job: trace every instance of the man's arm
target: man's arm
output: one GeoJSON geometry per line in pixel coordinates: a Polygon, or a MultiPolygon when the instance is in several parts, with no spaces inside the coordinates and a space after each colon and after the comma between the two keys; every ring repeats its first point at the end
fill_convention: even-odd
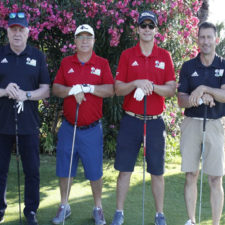
{"type": "Polygon", "coordinates": [[[161,96],[166,97],[173,97],[175,95],[176,89],[176,82],[174,81],[169,81],[167,82],[163,85],[158,85],[154,84],[154,92],[161,96]]]}

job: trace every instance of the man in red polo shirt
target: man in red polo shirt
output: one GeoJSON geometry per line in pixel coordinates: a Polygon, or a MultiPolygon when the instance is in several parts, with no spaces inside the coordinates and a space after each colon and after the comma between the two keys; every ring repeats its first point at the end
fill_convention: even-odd
{"type": "MultiPolygon", "coordinates": [[[[101,197],[102,189],[102,171],[103,149],[103,135],[101,122],[103,97],[111,97],[114,93],[113,86],[114,81],[111,73],[109,65],[107,60],[96,55],[93,50],[94,42],[95,42],[93,28],[86,24],[82,24],[76,29],[75,34],[76,54],[66,57],[62,61],[60,67],[53,84],[53,94],[64,99],[63,108],[64,119],[60,128],[58,135],[56,173],[59,178],[61,199],[61,203],[58,211],[56,217],[52,219],[53,224],[60,224],[64,219],[69,217],[71,213],[70,207],[67,201],[67,189],[71,151],[76,110],[77,103],[80,103],[77,125],[74,153],[71,176],[75,177],[79,159],[81,159],[84,169],[86,178],[90,180],[95,206],[93,210],[93,215],[96,225],[104,225],[105,221],[102,209],[101,197]]],[[[69,189],[70,190],[72,178],[69,189]]]]}
{"type": "Polygon", "coordinates": [[[165,218],[163,212],[164,190],[164,179],[163,175],[164,171],[165,127],[161,114],[165,108],[165,97],[169,97],[174,96],[176,87],[173,63],[169,53],[165,50],[157,46],[154,42],[154,37],[157,31],[157,16],[152,11],[147,11],[140,14],[138,23],[137,33],[138,32],[140,41],[136,46],[126,50],[121,55],[117,71],[115,86],[115,91],[118,96],[125,96],[123,106],[125,114],[120,123],[120,128],[117,140],[117,144],[115,164],[115,169],[120,171],[117,182],[117,208],[111,225],[121,225],[124,221],[124,216],[123,211],[125,198],[129,187],[130,178],[134,168],[137,156],[143,140],[144,96],[147,95],[147,127],[146,152],[147,170],[151,175],[151,180],[152,192],[154,197],[156,210],[155,225],[166,225],[165,218]]]}

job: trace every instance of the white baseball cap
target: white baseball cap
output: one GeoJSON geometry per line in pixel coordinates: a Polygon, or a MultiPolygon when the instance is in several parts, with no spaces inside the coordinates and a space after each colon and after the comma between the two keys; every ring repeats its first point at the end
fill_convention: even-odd
{"type": "Polygon", "coordinates": [[[94,35],[94,31],[92,27],[90,25],[86,24],[83,24],[79,26],[78,27],[75,32],[75,36],[76,36],[81,33],[84,32],[90,33],[93,37],[94,35]]]}

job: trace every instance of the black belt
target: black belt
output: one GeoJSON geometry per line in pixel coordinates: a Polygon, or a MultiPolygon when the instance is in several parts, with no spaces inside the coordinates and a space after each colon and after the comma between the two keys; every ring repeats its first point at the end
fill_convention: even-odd
{"type": "Polygon", "coordinates": [[[99,124],[100,120],[96,120],[98,121],[95,121],[92,123],[88,125],[84,126],[77,126],[77,129],[83,130],[88,129],[94,127],[99,124]]]}
{"type": "MultiPolygon", "coordinates": [[[[135,113],[129,111],[125,111],[125,113],[131,116],[139,119],[144,120],[144,115],[139,114],[135,114],[135,113]]],[[[158,119],[161,118],[161,114],[157,115],[146,115],[146,120],[158,119]]]]}

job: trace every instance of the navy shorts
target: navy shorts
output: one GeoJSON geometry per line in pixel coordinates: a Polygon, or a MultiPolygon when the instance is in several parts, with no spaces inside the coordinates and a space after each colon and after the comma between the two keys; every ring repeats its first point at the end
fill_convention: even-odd
{"type": "MultiPolygon", "coordinates": [[[[103,137],[102,126],[99,122],[96,126],[81,130],[77,128],[76,131],[76,135],[74,147],[74,151],[72,163],[71,177],[75,177],[78,165],[79,160],[80,158],[83,165],[86,179],[93,181],[100,179],[102,177],[103,171],[102,167],[103,161],[103,137]]],[[[74,126],[65,120],[64,119],[58,133],[58,137],[56,161],[56,175],[59,177],[68,177],[69,175],[70,161],[71,157],[72,143],[74,130],[74,126]]]]}
{"type": "MultiPolygon", "coordinates": [[[[143,142],[144,121],[134,117],[125,114],[122,119],[120,123],[120,128],[117,139],[116,156],[115,163],[114,165],[116,169],[122,172],[133,172],[134,168],[141,145],[143,142]]],[[[162,175],[164,172],[164,167],[165,145],[165,126],[164,122],[162,118],[147,120],[146,137],[146,151],[147,171],[154,175],[162,175]]]]}

